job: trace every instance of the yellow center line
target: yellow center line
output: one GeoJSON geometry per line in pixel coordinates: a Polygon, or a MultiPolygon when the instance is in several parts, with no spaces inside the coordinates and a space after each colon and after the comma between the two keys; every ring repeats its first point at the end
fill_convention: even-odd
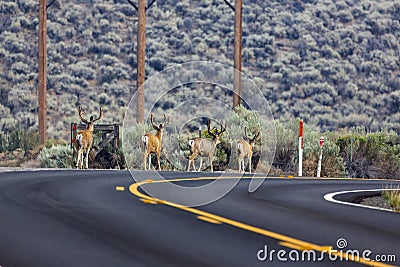
{"type": "Polygon", "coordinates": [[[154,200],[144,199],[141,198],[140,200],[144,203],[149,204],[158,204],[158,202],[154,200]]]}
{"type": "MultiPolygon", "coordinates": [[[[189,181],[209,180],[222,179],[234,179],[238,177],[200,177],[196,178],[188,178],[165,180],[147,180],[137,183],[131,184],[129,188],[130,192],[140,198],[143,202],[145,200],[162,204],[189,212],[197,215],[202,219],[206,218],[206,219],[222,223],[272,238],[280,241],[280,244],[298,250],[313,250],[325,253],[330,253],[330,255],[336,256],[341,259],[360,263],[368,266],[385,267],[395,267],[394,265],[384,264],[386,263],[372,261],[352,255],[346,255],[343,251],[331,250],[332,246],[321,246],[284,235],[247,224],[197,209],[185,206],[165,200],[161,200],[141,193],[138,189],[142,185],[154,183],[176,182],[189,181]]],[[[244,178],[258,178],[256,177],[241,177],[244,178]]],[[[312,178],[301,178],[304,179],[314,179],[312,178]]],[[[316,180],[322,180],[321,178],[316,180]]],[[[355,180],[360,180],[356,178],[355,180]]]]}
{"type": "Polygon", "coordinates": [[[123,186],[116,186],[116,190],[119,191],[124,191],[125,189],[125,187],[123,186]]]}
{"type": "Polygon", "coordinates": [[[208,222],[215,224],[222,224],[222,222],[218,221],[208,217],[202,216],[197,216],[198,219],[208,222]]]}

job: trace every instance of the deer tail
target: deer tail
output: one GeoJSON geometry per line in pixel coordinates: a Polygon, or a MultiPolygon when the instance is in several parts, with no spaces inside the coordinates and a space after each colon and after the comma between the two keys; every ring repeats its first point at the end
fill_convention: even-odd
{"type": "Polygon", "coordinates": [[[148,146],[148,140],[149,140],[148,136],[144,135],[146,136],[142,136],[142,140],[143,150],[147,150],[148,146]]]}
{"type": "Polygon", "coordinates": [[[242,149],[242,145],[239,141],[237,144],[237,150],[239,154],[242,149]]]}
{"type": "Polygon", "coordinates": [[[193,147],[194,143],[194,141],[192,138],[191,141],[190,139],[188,143],[190,147],[193,147]]]}
{"type": "Polygon", "coordinates": [[[75,139],[78,146],[78,150],[79,149],[82,147],[82,143],[83,135],[80,133],[77,134],[75,139]]]}

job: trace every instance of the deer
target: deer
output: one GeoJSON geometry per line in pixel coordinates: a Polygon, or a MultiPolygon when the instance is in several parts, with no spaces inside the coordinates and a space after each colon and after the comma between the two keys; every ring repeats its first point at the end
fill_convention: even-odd
{"type": "Polygon", "coordinates": [[[103,109],[100,107],[99,117],[95,118],[92,115],[88,120],[83,117],[85,113],[82,107],[80,105],[78,108],[78,113],[81,120],[86,126],[86,129],[82,130],[78,132],[75,138],[75,143],[78,155],[76,165],[76,169],[83,169],[84,152],[86,155],[85,168],[88,169],[89,153],[91,149],[93,142],[93,137],[94,123],[99,120],[103,118],[103,109]]]}
{"type": "Polygon", "coordinates": [[[200,155],[200,165],[198,171],[201,171],[202,163],[202,156],[208,156],[210,164],[211,172],[213,172],[213,159],[215,150],[217,145],[220,144],[220,137],[222,133],[226,131],[226,124],[224,128],[220,122],[220,131],[214,127],[211,131],[210,128],[211,123],[208,119],[207,124],[208,133],[212,138],[212,139],[197,137],[189,140],[189,144],[191,153],[189,160],[187,171],[190,172],[190,166],[192,165],[195,171],[194,159],[200,155]],[[211,132],[215,129],[215,133],[211,132]]]}
{"type": "Polygon", "coordinates": [[[237,141],[238,164],[238,172],[241,173],[245,173],[245,168],[244,164],[245,158],[248,158],[249,173],[251,174],[251,161],[253,153],[253,150],[255,146],[255,141],[258,137],[260,134],[260,132],[258,132],[251,138],[248,137],[246,127],[245,128],[245,134],[244,139],[240,140],[237,141]],[[250,141],[243,140],[246,139],[250,141]]]}
{"type": "Polygon", "coordinates": [[[169,124],[169,117],[167,117],[164,113],[164,121],[157,126],[154,122],[154,115],[152,114],[151,113],[150,120],[153,127],[156,131],[156,134],[154,135],[150,133],[146,133],[146,134],[142,136],[143,159],[143,163],[144,169],[145,171],[147,169],[147,165],[146,162],[148,157],[149,169],[151,168],[151,153],[155,153],[157,155],[158,165],[158,170],[161,170],[160,160],[162,145],[162,140],[164,132],[165,127],[169,124]]]}

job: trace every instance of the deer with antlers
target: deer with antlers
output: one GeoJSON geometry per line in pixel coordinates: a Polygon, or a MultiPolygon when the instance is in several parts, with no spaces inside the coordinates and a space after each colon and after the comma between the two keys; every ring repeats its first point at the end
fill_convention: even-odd
{"type": "Polygon", "coordinates": [[[213,139],[201,138],[199,137],[189,140],[189,143],[191,154],[189,158],[188,168],[187,171],[190,171],[190,166],[192,165],[195,171],[194,159],[200,155],[200,165],[198,171],[200,171],[202,166],[202,157],[207,156],[209,157],[211,172],[213,172],[213,159],[216,146],[220,143],[220,137],[222,133],[226,131],[226,124],[224,128],[220,122],[220,131],[214,127],[211,131],[210,126],[210,120],[208,120],[207,125],[208,133],[213,139]],[[215,129],[215,133],[211,132],[215,129]]]}
{"type": "Polygon", "coordinates": [[[158,165],[158,169],[161,170],[160,161],[161,152],[162,146],[162,139],[165,127],[169,124],[169,117],[167,117],[164,113],[164,122],[159,124],[158,127],[154,122],[154,115],[152,114],[151,113],[150,120],[153,127],[156,131],[156,135],[154,135],[150,133],[146,133],[146,134],[142,136],[143,160],[144,171],[148,168],[146,162],[148,157],[149,170],[151,166],[151,153],[155,153],[157,155],[158,165]]]}
{"type": "Polygon", "coordinates": [[[247,134],[246,127],[245,128],[245,134],[244,139],[247,139],[245,140],[241,140],[237,141],[238,162],[238,172],[241,173],[241,172],[245,173],[245,168],[244,164],[245,158],[248,158],[249,173],[251,173],[251,161],[253,153],[253,150],[255,146],[255,141],[258,136],[259,136],[260,132],[258,132],[252,137],[254,138],[249,138],[247,134]],[[248,140],[250,141],[245,141],[248,140]]]}
{"type": "Polygon", "coordinates": [[[75,143],[78,154],[76,165],[76,168],[83,168],[84,153],[86,152],[85,168],[88,169],[89,152],[92,146],[93,141],[93,137],[94,123],[99,120],[103,118],[103,109],[100,107],[99,117],[95,118],[92,115],[88,120],[83,117],[85,113],[80,105],[78,108],[78,113],[81,120],[86,125],[86,129],[78,132],[75,138],[75,143]]]}

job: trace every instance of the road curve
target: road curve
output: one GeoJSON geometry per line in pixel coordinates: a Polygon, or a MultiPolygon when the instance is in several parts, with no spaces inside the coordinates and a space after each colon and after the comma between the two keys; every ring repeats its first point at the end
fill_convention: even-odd
{"type": "MultiPolygon", "coordinates": [[[[396,182],[382,180],[290,179],[268,178],[256,192],[248,193],[249,179],[242,179],[234,189],[220,200],[204,206],[193,208],[182,207],[166,201],[157,201],[147,196],[142,189],[150,186],[162,191],[165,183],[153,182],[136,185],[128,171],[64,171],[0,172],[0,266],[222,266],[400,266],[400,214],[332,203],[324,200],[324,195],[333,192],[366,189],[379,189],[396,182]],[[383,262],[366,261],[359,263],[352,255],[356,252],[367,252],[368,259],[387,260],[383,262]],[[351,252],[349,259],[342,256],[347,251],[351,252]],[[310,251],[317,252],[313,256],[310,251]]],[[[167,179],[183,178],[177,184],[184,186],[198,186],[210,180],[189,179],[211,174],[166,172],[162,175],[167,179]]],[[[149,173],[137,172],[134,174],[142,180],[155,178],[149,173]]]]}

